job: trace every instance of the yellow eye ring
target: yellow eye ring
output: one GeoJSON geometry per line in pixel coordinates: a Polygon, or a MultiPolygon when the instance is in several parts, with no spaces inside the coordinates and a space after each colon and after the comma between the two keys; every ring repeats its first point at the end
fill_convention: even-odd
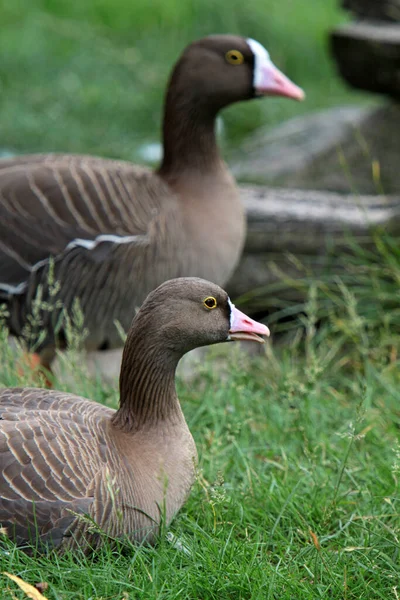
{"type": "Polygon", "coordinates": [[[244,63],[244,57],[242,53],[240,51],[236,50],[230,50],[225,54],[225,58],[228,63],[235,65],[239,65],[244,63]]]}
{"type": "Polygon", "coordinates": [[[204,299],[203,304],[207,309],[211,310],[217,307],[217,300],[213,297],[211,296],[204,299]]]}

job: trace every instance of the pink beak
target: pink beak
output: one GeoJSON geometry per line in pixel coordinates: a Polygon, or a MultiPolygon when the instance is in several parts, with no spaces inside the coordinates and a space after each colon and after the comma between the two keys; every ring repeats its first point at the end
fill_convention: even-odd
{"type": "Polygon", "coordinates": [[[260,43],[248,37],[247,44],[253,53],[254,59],[253,88],[256,96],[273,95],[281,96],[291,98],[297,100],[303,100],[305,96],[304,91],[296,85],[280,71],[275,66],[271,60],[268,52],[260,43]]]}
{"type": "Polygon", "coordinates": [[[255,87],[255,94],[259,96],[269,95],[273,95],[286,97],[301,101],[304,99],[305,95],[304,91],[283,74],[271,61],[267,61],[259,66],[257,85],[255,87]]]}
{"type": "Polygon", "coordinates": [[[233,341],[242,340],[256,341],[256,342],[263,343],[266,341],[258,335],[267,336],[271,335],[268,327],[251,319],[239,310],[230,302],[231,311],[229,336],[228,339],[233,341]]]}

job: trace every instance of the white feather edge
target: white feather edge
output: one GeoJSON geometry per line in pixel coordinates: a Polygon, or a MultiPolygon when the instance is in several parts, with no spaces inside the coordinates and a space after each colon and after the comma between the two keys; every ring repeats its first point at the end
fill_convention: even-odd
{"type": "MultiPolygon", "coordinates": [[[[235,319],[234,314],[235,305],[232,302],[228,296],[228,304],[230,308],[230,325],[229,329],[231,330],[235,323],[235,319]]],[[[230,335],[228,335],[228,340],[230,339],[230,335]]]]}
{"type": "Polygon", "coordinates": [[[254,39],[248,38],[246,41],[254,55],[254,65],[253,86],[256,90],[261,84],[263,75],[262,70],[263,66],[272,64],[269,53],[264,46],[254,39]]]}
{"type": "MultiPolygon", "coordinates": [[[[110,234],[101,234],[92,240],[88,240],[81,238],[77,238],[68,243],[62,252],[54,257],[52,258],[56,259],[61,256],[66,252],[75,248],[81,247],[87,250],[92,250],[102,243],[124,244],[133,243],[137,243],[144,244],[148,243],[148,235],[119,236],[110,234]]],[[[15,295],[23,293],[27,286],[27,279],[16,285],[11,285],[0,282],[0,290],[3,290],[10,294],[15,295]]],[[[33,273],[48,263],[51,257],[39,261],[30,267],[30,273],[33,273]]]]}

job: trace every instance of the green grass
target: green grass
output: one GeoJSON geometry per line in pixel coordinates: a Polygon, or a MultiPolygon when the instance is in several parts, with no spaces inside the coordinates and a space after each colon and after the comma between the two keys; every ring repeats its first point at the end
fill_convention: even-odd
{"type": "MultiPolygon", "coordinates": [[[[341,285],[329,312],[313,286],[293,339],[276,338],[261,357],[250,359],[234,344],[214,348],[194,382],[178,385],[181,402],[199,452],[199,474],[188,501],[154,549],[125,545],[113,550],[109,545],[91,558],[79,555],[28,557],[11,545],[0,553],[0,571],[12,572],[30,583],[49,582],[48,600],[96,600],[132,598],[249,599],[301,600],[318,598],[353,599],[396,599],[399,571],[400,508],[399,497],[400,452],[399,365],[397,354],[400,330],[393,325],[389,344],[387,322],[380,321],[384,298],[376,295],[374,327],[368,328],[363,313],[365,297],[358,295],[359,285],[351,291],[341,285]],[[327,318],[316,328],[322,306],[327,318]],[[338,332],[337,320],[340,315],[342,325],[338,332]]],[[[75,383],[55,385],[115,406],[117,398],[116,390],[86,376],[75,350],[66,360],[66,368],[73,373],[75,383]]],[[[0,385],[29,384],[29,373],[17,378],[15,362],[3,333],[0,343],[0,385]]],[[[382,271],[387,276],[387,264],[392,261],[392,274],[400,275],[400,260],[387,246],[382,271]]],[[[1,584],[4,598],[9,598],[16,585],[4,578],[1,584]]]]}
{"type": "Polygon", "coordinates": [[[16,0],[0,3],[0,116],[1,150],[19,153],[49,151],[81,152],[139,160],[138,146],[146,142],[158,141],[164,89],[172,65],[188,42],[206,34],[233,32],[258,39],[268,48],[275,63],[307,91],[307,100],[302,104],[280,98],[244,103],[224,111],[225,134],[223,139],[226,151],[236,148],[242,138],[261,125],[274,125],[294,116],[341,103],[359,102],[362,96],[346,89],[337,75],[328,51],[328,32],[336,24],[344,20],[347,15],[339,10],[337,0],[304,3],[300,0],[262,0],[219,2],[212,0],[135,0],[16,0]]]}

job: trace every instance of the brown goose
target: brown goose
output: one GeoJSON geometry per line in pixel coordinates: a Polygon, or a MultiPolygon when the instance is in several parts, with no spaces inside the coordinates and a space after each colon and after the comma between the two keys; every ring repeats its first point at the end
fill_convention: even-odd
{"type": "MultiPolygon", "coordinates": [[[[20,336],[32,310],[32,302],[40,284],[43,301],[49,300],[48,284],[49,264],[54,265],[54,276],[61,287],[50,303],[58,301],[69,311],[75,298],[79,299],[89,333],[86,343],[87,350],[106,349],[121,346],[120,339],[114,324],[117,319],[127,329],[134,313],[148,292],[167,279],[186,275],[204,277],[222,285],[228,280],[241,252],[245,231],[244,215],[235,182],[219,154],[214,132],[216,116],[219,110],[232,103],[266,95],[280,95],[299,100],[305,95],[274,66],[263,46],[254,40],[228,35],[216,35],[199,40],[187,47],[173,70],[166,96],[163,126],[163,161],[155,172],[125,162],[85,156],[51,154],[26,156],[0,161],[0,302],[6,302],[10,315],[8,323],[12,334],[20,336]]],[[[37,331],[31,331],[31,340],[47,366],[51,361],[56,337],[61,347],[65,338],[57,310],[43,309],[40,315],[37,331]]]]}
{"type": "Polygon", "coordinates": [[[165,282],[149,295],[133,321],[124,349],[120,378],[120,408],[116,411],[76,395],[34,388],[30,389],[13,388],[0,390],[0,523],[20,545],[31,541],[40,545],[46,543],[63,548],[79,544],[85,547],[98,547],[102,538],[88,530],[88,521],[76,515],[80,513],[88,514],[110,537],[127,536],[136,541],[154,541],[161,518],[162,506],[167,524],[186,499],[193,481],[196,449],[179,404],[174,382],[177,363],[183,354],[199,346],[241,339],[263,342],[259,335],[270,335],[267,327],[252,320],[235,308],[226,293],[217,285],[198,278],[181,278],[165,282]]]}

